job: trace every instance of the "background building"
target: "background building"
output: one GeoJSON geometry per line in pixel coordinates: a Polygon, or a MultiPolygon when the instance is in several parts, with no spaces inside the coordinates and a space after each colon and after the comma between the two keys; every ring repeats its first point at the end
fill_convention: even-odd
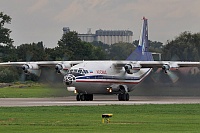
{"type": "MultiPolygon", "coordinates": [[[[87,33],[85,34],[78,34],[78,37],[83,41],[87,42],[91,42],[95,41],[99,42],[99,41],[105,44],[108,44],[109,45],[121,42],[132,43],[133,41],[133,32],[128,30],[103,30],[99,29],[101,30],[96,30],[95,34],[92,34],[91,29],[92,28],[89,28],[87,33]]],[[[64,27],[63,29],[63,33],[66,33],[70,31],[69,27],[64,27]]]]}

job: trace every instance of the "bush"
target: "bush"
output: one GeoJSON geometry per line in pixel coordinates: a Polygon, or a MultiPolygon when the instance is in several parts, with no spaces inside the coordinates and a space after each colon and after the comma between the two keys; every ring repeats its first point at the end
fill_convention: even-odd
{"type": "Polygon", "coordinates": [[[3,83],[8,83],[13,82],[17,80],[18,80],[19,75],[18,74],[16,69],[15,68],[7,67],[0,67],[0,82],[3,83]]]}

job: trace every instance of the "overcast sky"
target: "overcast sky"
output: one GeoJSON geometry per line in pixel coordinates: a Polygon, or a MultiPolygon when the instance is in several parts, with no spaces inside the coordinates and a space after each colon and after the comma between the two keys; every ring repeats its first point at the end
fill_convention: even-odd
{"type": "Polygon", "coordinates": [[[139,38],[142,21],[142,17],[144,16],[148,18],[149,30],[149,39],[153,41],[159,41],[165,44],[167,40],[171,40],[182,32],[189,31],[193,33],[200,32],[200,0],[0,0],[0,12],[3,12],[12,18],[11,24],[4,25],[12,30],[11,37],[14,41],[15,46],[23,44],[42,41],[46,47],[55,47],[62,36],[62,27],[70,27],[70,30],[74,30],[80,33],[86,33],[88,28],[92,28],[92,33],[99,29],[108,30],[130,30],[134,32],[133,40],[138,40],[139,38]]]}

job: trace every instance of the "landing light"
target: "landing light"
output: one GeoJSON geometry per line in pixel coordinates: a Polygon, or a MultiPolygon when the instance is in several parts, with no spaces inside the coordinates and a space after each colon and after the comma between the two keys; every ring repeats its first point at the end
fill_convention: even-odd
{"type": "Polygon", "coordinates": [[[76,88],[74,91],[75,95],[77,92],[76,88]]]}
{"type": "Polygon", "coordinates": [[[112,88],[107,88],[107,90],[110,94],[112,92],[112,88]]]}

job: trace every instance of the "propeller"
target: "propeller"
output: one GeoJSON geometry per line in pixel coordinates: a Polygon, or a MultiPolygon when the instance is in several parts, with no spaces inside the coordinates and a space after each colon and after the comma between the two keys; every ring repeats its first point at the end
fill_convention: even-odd
{"type": "Polygon", "coordinates": [[[27,51],[26,54],[26,62],[32,61],[31,60],[33,57],[33,53],[29,51],[27,51]]]}
{"type": "MultiPolygon", "coordinates": [[[[173,67],[176,68],[178,68],[178,65],[177,64],[170,64],[170,65],[168,64],[164,64],[162,67],[162,69],[155,68],[152,70],[154,70],[152,74],[152,76],[151,76],[155,83],[156,82],[163,80],[164,77],[166,79],[167,77],[163,75],[163,73],[168,76],[170,80],[174,83],[175,83],[179,80],[179,76],[177,75],[178,73],[176,72],[179,72],[178,69],[175,69],[174,71],[173,67]],[[172,69],[171,66],[171,65],[172,65],[172,69]]],[[[178,61],[181,59],[175,54],[172,56],[170,61],[178,61]]],[[[165,82],[167,81],[165,80],[164,80],[165,82]]]]}
{"type": "MultiPolygon", "coordinates": [[[[44,67],[43,69],[42,67],[42,72],[40,77],[40,81],[43,82],[45,82],[49,84],[52,84],[56,82],[60,81],[60,83],[62,83],[62,79],[58,78],[60,77],[59,74],[56,73],[53,67],[44,67]]],[[[61,76],[62,78],[62,75],[61,76]]]]}
{"type": "Polygon", "coordinates": [[[22,71],[20,76],[19,79],[20,82],[25,82],[26,78],[26,76],[24,72],[22,71]]]}
{"type": "Polygon", "coordinates": [[[175,83],[179,80],[179,76],[177,75],[179,71],[177,69],[175,70],[172,68],[171,70],[169,65],[163,65],[162,69],[158,68],[154,68],[152,74],[151,73],[151,78],[152,78],[154,82],[159,82],[163,81],[165,82],[172,81],[170,82],[175,83]]]}
{"type": "MultiPolygon", "coordinates": [[[[24,71],[22,71],[20,76],[19,79],[20,82],[25,82],[26,80],[26,78],[27,72],[23,72],[27,69],[28,66],[26,65],[24,65],[20,68],[24,71]]],[[[33,53],[29,51],[27,51],[26,54],[26,62],[32,61],[31,60],[33,56],[33,53]]]]}

